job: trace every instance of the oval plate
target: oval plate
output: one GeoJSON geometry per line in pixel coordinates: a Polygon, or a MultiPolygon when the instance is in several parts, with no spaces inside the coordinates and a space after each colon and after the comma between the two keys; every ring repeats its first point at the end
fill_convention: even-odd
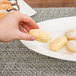
{"type": "MultiPolygon", "coordinates": [[[[50,20],[45,21],[38,23],[39,26],[41,30],[43,30],[49,32],[52,36],[53,39],[55,39],[55,38],[65,34],[65,32],[71,29],[76,29],[76,15],[75,17],[71,17],[61,18],[50,20]]],[[[47,56],[56,58],[64,60],[72,61],[76,61],[76,53],[71,53],[67,51],[65,47],[64,47],[58,51],[56,52],[50,51],[49,48],[49,43],[43,43],[35,41],[28,41],[20,40],[25,46],[34,51],[43,55],[46,55],[47,56]]]]}

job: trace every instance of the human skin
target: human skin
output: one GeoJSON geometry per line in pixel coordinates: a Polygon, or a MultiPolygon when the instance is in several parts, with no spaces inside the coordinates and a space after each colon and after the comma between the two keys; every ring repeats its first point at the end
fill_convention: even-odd
{"type": "Polygon", "coordinates": [[[28,33],[30,30],[31,29],[39,29],[39,28],[35,22],[32,18],[26,15],[22,14],[18,11],[16,11],[11,13],[10,13],[5,16],[1,18],[0,19],[0,42],[9,42],[15,40],[31,40],[31,41],[35,40],[35,37],[34,37],[28,33]],[[27,31],[26,33],[24,30],[24,29],[27,31]]]}

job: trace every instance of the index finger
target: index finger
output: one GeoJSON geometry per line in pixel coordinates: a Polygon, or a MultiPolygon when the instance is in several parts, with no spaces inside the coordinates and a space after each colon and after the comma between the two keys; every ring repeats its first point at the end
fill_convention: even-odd
{"type": "Polygon", "coordinates": [[[19,20],[20,22],[24,22],[25,24],[30,26],[34,28],[32,29],[39,29],[39,27],[32,18],[26,15],[22,14],[21,13],[19,20]]]}

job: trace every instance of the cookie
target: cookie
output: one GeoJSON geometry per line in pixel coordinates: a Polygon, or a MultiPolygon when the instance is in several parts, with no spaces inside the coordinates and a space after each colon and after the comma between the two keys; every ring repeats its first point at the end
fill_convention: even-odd
{"type": "Polygon", "coordinates": [[[0,10],[8,9],[12,9],[14,8],[10,5],[12,4],[0,4],[0,10]]]}
{"type": "Polygon", "coordinates": [[[71,40],[69,41],[68,41],[66,45],[66,49],[70,52],[76,52],[76,40],[71,40]]]}
{"type": "Polygon", "coordinates": [[[50,50],[55,51],[59,50],[61,48],[66,44],[67,40],[68,39],[64,36],[62,36],[57,38],[51,42],[49,48],[50,46],[50,50]]]}
{"type": "Polygon", "coordinates": [[[0,0],[0,4],[16,4],[17,2],[17,0],[0,0]]]}
{"type": "Polygon", "coordinates": [[[10,4],[12,3],[6,0],[0,0],[0,4],[10,4]]]}
{"type": "Polygon", "coordinates": [[[30,34],[35,37],[35,38],[37,41],[46,43],[50,42],[52,38],[50,34],[41,30],[37,29],[33,29],[29,31],[29,35],[30,34]]]}
{"type": "Polygon", "coordinates": [[[17,2],[17,0],[0,0],[0,18],[7,14],[7,13],[12,12],[16,10],[20,10],[19,6],[17,2]]]}
{"type": "Polygon", "coordinates": [[[69,31],[65,33],[65,37],[66,36],[68,40],[76,40],[76,31],[74,30],[69,30],[69,31]]]}
{"type": "Polygon", "coordinates": [[[20,10],[20,9],[18,5],[17,0],[0,0],[0,18],[7,14],[7,13],[12,12],[16,10],[20,10]]]}
{"type": "Polygon", "coordinates": [[[5,1],[3,2],[8,1],[10,0],[8,0],[0,0],[1,1],[5,1]]]}

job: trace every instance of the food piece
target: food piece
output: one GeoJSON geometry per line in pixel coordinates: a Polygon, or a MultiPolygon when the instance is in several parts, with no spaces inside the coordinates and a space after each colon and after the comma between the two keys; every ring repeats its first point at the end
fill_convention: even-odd
{"type": "Polygon", "coordinates": [[[0,0],[0,4],[16,4],[18,2],[15,0],[0,0]]]}
{"type": "Polygon", "coordinates": [[[10,0],[8,0],[0,0],[1,1],[5,1],[3,2],[8,1],[10,0]]]}
{"type": "Polygon", "coordinates": [[[7,14],[7,13],[12,12],[16,10],[19,10],[19,7],[17,3],[17,0],[0,0],[0,18],[7,14]]]}
{"type": "Polygon", "coordinates": [[[71,40],[69,41],[68,41],[66,45],[66,49],[70,52],[76,52],[76,40],[71,40]]]}
{"type": "Polygon", "coordinates": [[[19,9],[14,8],[12,9],[8,9],[0,10],[0,18],[6,15],[7,13],[12,12],[19,9]]]}
{"type": "Polygon", "coordinates": [[[10,4],[12,3],[6,0],[0,0],[0,4],[10,4]]]}
{"type": "Polygon", "coordinates": [[[19,10],[19,7],[17,3],[17,0],[0,0],[0,18],[7,14],[7,13],[12,12],[16,10],[19,10]]]}
{"type": "Polygon", "coordinates": [[[66,44],[67,40],[68,39],[64,36],[60,36],[62,37],[59,37],[54,40],[50,43],[50,50],[55,51],[59,50],[61,48],[66,44]]]}
{"type": "Polygon", "coordinates": [[[7,9],[12,9],[14,8],[10,5],[12,4],[0,4],[0,10],[7,9]]]}
{"type": "Polygon", "coordinates": [[[66,36],[68,40],[76,40],[76,31],[74,30],[69,30],[69,31],[65,33],[65,37],[66,36]]]}
{"type": "Polygon", "coordinates": [[[52,39],[50,34],[41,30],[37,29],[33,29],[29,31],[29,34],[33,35],[36,39],[36,40],[41,42],[48,43],[50,40],[51,42],[51,38],[52,39]]]}
{"type": "Polygon", "coordinates": [[[10,0],[0,0],[0,2],[8,2],[10,0]]]}

